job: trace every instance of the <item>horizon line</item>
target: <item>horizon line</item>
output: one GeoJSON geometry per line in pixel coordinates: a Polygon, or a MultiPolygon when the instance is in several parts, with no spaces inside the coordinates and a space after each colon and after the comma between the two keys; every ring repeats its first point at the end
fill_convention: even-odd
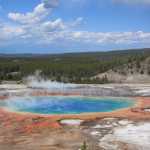
{"type": "Polygon", "coordinates": [[[99,50],[92,51],[88,50],[90,51],[76,51],[68,52],[52,53],[46,52],[48,53],[38,53],[32,52],[34,53],[30,52],[25,52],[21,53],[15,52],[17,53],[13,52],[15,53],[8,53],[10,52],[6,53],[5,52],[3,53],[0,52],[0,55],[48,55],[46,54],[51,55],[56,55],[67,54],[71,54],[86,53],[105,53],[110,52],[125,51],[140,50],[146,50],[150,49],[150,47],[146,47],[144,48],[135,48],[121,49],[117,49],[103,50],[97,51],[99,50]]]}

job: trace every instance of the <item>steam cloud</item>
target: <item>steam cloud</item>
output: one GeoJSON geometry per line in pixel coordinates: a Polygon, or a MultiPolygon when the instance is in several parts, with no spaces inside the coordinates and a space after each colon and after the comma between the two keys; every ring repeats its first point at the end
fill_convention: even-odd
{"type": "Polygon", "coordinates": [[[38,76],[30,76],[25,79],[27,83],[28,87],[40,89],[44,89],[57,90],[63,90],[77,87],[77,86],[76,84],[66,83],[56,82],[58,81],[45,80],[42,78],[38,76]]]}

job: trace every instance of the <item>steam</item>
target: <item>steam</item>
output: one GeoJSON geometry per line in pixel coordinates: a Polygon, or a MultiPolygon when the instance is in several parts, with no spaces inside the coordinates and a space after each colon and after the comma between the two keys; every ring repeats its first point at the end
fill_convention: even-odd
{"type": "Polygon", "coordinates": [[[57,90],[64,90],[72,88],[76,88],[77,86],[76,84],[66,83],[57,82],[57,81],[46,80],[39,76],[35,76],[37,75],[33,76],[28,76],[26,79],[26,83],[28,87],[35,89],[42,89],[57,90]]]}

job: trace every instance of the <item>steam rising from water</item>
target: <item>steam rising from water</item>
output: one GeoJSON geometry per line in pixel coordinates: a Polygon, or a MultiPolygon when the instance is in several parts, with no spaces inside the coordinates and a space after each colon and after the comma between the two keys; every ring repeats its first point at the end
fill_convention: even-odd
{"type": "Polygon", "coordinates": [[[73,88],[75,88],[79,85],[68,83],[63,83],[55,81],[48,80],[44,80],[43,78],[35,76],[30,76],[26,78],[26,80],[28,87],[34,88],[37,89],[43,89],[58,90],[63,90],[73,88]]]}

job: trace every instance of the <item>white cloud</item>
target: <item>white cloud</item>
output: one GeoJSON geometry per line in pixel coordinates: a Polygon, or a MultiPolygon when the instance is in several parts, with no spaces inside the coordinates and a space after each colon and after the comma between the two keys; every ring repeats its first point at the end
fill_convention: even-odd
{"type": "Polygon", "coordinates": [[[58,6],[59,2],[59,0],[43,0],[44,7],[47,8],[54,8],[58,6]]]}
{"type": "MultiPolygon", "coordinates": [[[[150,32],[136,31],[138,32],[98,32],[78,31],[74,31],[72,30],[72,26],[73,22],[70,23],[66,23],[60,18],[53,21],[48,21],[42,22],[36,26],[27,26],[21,25],[17,26],[5,25],[1,25],[0,32],[0,36],[1,44],[2,42],[7,44],[8,41],[13,41],[17,40],[28,43],[32,42],[32,44],[43,44],[47,45],[51,44],[58,43],[58,41],[64,41],[67,43],[72,42],[76,43],[102,45],[113,44],[117,45],[122,44],[149,44],[150,38],[150,32]]],[[[60,44],[60,45],[64,42],[58,44],[60,44]]],[[[76,22],[76,21],[77,20],[73,21],[76,22]]]]}
{"type": "Polygon", "coordinates": [[[130,4],[150,4],[150,0],[113,0],[114,2],[118,2],[130,4]]]}
{"type": "MultiPolygon", "coordinates": [[[[84,44],[92,44],[99,45],[116,44],[114,45],[123,44],[149,44],[150,38],[150,33],[140,31],[134,32],[97,32],[79,31],[71,31],[64,30],[60,31],[48,32],[40,33],[40,35],[42,35],[39,40],[40,42],[38,43],[42,44],[40,43],[46,44],[57,43],[57,41],[65,41],[69,43],[70,42],[76,42],[84,44]]],[[[60,42],[59,44],[61,44],[60,42]]]]}
{"type": "Polygon", "coordinates": [[[80,25],[83,21],[83,18],[82,17],[78,17],[72,24],[71,26],[73,27],[76,26],[80,25]]]}
{"type": "Polygon", "coordinates": [[[28,12],[24,14],[20,13],[15,13],[11,12],[8,14],[8,18],[12,19],[14,21],[24,24],[31,24],[39,22],[45,18],[52,10],[52,9],[58,5],[58,0],[43,0],[43,2],[36,6],[32,12],[28,12]]]}
{"type": "Polygon", "coordinates": [[[26,36],[26,32],[22,27],[18,26],[6,25],[1,24],[0,27],[0,46],[6,45],[5,46],[11,43],[14,44],[15,42],[18,43],[18,41],[24,39],[25,34],[26,36]]]}
{"type": "Polygon", "coordinates": [[[150,39],[150,33],[142,32],[143,31],[138,31],[136,32],[74,32],[72,35],[73,39],[75,39],[81,41],[88,42],[92,42],[92,43],[94,42],[98,44],[105,44],[109,43],[116,44],[124,44],[141,43],[149,43],[150,39]]]}
{"type": "Polygon", "coordinates": [[[72,22],[66,23],[60,18],[57,19],[52,21],[45,21],[37,22],[36,25],[34,23],[26,24],[11,25],[3,24],[0,25],[0,31],[1,33],[0,38],[1,42],[6,43],[6,45],[9,40],[15,41],[13,40],[22,40],[22,41],[27,43],[28,42],[43,43],[50,43],[55,40],[59,38],[63,39],[65,35],[66,34],[61,34],[69,31],[70,31],[75,27],[81,23],[82,19],[83,18],[78,18],[72,22]]]}
{"type": "Polygon", "coordinates": [[[11,39],[12,40],[14,38],[19,37],[19,38],[23,35],[25,34],[25,30],[23,30],[23,28],[15,26],[11,26],[5,25],[6,26],[1,26],[0,31],[1,35],[0,33],[0,39],[2,40],[6,40],[11,39]]]}
{"type": "Polygon", "coordinates": [[[55,21],[47,21],[41,24],[41,29],[42,29],[47,32],[55,31],[58,30],[62,30],[66,28],[66,26],[62,20],[63,19],[58,18],[60,19],[56,19],[55,21]]]}
{"type": "Polygon", "coordinates": [[[8,14],[8,18],[12,19],[14,21],[25,24],[31,24],[36,23],[42,20],[48,13],[47,8],[46,10],[44,6],[43,8],[44,5],[43,4],[39,4],[38,6],[34,8],[33,12],[29,12],[25,14],[17,13],[10,13],[8,14]]]}

